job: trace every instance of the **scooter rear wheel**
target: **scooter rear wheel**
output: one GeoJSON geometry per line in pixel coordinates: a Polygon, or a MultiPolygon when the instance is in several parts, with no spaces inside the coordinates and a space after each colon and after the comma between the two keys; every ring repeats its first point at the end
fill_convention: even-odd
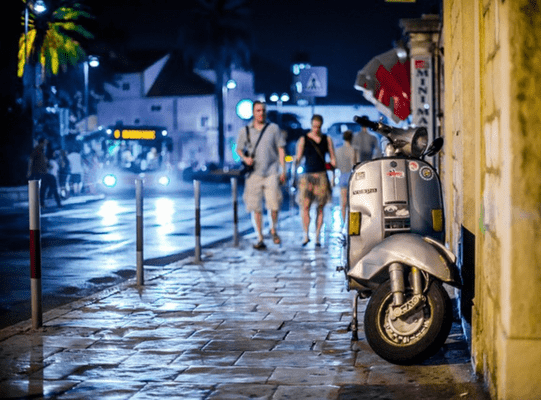
{"type": "MultiPolygon", "coordinates": [[[[428,290],[425,294],[426,298],[426,303],[412,314],[392,320],[390,314],[393,298],[390,281],[386,281],[375,290],[367,306],[364,319],[365,334],[370,347],[380,356],[390,362],[403,365],[416,364],[434,355],[443,345],[449,334],[452,323],[452,307],[448,294],[438,281],[432,281],[428,290]]],[[[411,298],[412,294],[409,290],[406,294],[406,301],[411,298]]]]}

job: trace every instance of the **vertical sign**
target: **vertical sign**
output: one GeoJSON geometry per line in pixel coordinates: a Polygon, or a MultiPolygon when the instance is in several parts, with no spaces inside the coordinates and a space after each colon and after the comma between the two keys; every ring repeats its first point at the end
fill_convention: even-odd
{"type": "Polygon", "coordinates": [[[433,77],[432,58],[429,56],[415,56],[411,58],[412,94],[412,122],[417,126],[426,128],[428,132],[428,140],[430,144],[434,139],[434,116],[433,77]]]}

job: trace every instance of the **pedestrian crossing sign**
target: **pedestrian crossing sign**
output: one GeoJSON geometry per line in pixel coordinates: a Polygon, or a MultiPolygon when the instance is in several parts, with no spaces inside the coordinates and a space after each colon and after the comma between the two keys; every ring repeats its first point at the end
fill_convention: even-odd
{"type": "Polygon", "coordinates": [[[313,96],[314,97],[327,97],[327,67],[312,67],[301,70],[299,75],[299,79],[301,83],[302,92],[300,94],[307,97],[313,96]]]}

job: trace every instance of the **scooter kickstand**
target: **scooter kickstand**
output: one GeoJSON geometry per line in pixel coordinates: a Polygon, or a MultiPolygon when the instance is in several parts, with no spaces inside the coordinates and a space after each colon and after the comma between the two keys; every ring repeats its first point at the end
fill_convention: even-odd
{"type": "Polygon", "coordinates": [[[358,332],[357,334],[358,328],[358,300],[359,296],[358,292],[356,292],[353,301],[353,316],[351,324],[352,334],[352,341],[358,341],[358,332]]]}

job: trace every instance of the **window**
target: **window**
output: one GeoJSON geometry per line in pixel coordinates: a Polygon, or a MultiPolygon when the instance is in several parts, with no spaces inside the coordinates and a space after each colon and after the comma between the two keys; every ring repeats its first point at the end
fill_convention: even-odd
{"type": "Polygon", "coordinates": [[[200,122],[202,128],[203,126],[203,128],[208,126],[209,118],[208,116],[202,116],[200,122]]]}
{"type": "Polygon", "coordinates": [[[157,112],[161,111],[162,108],[161,105],[152,105],[151,107],[151,111],[153,112],[157,112]]]}
{"type": "Polygon", "coordinates": [[[129,91],[130,89],[130,84],[128,83],[123,83],[122,86],[122,90],[125,91],[129,91]]]}

